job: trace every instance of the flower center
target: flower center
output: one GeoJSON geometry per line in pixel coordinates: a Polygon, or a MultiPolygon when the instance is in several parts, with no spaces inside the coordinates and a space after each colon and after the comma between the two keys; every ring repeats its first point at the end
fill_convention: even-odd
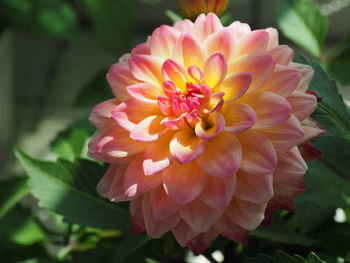
{"type": "Polygon", "coordinates": [[[205,108],[212,93],[210,87],[204,84],[193,84],[190,82],[186,82],[186,91],[179,90],[172,81],[167,81],[163,83],[163,89],[166,96],[158,96],[158,103],[163,113],[168,116],[178,116],[190,114],[194,114],[200,116],[205,108]]]}

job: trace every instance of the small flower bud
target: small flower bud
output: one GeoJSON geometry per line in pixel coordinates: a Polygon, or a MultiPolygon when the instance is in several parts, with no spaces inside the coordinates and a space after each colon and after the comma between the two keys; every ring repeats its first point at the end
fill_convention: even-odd
{"type": "Polygon", "coordinates": [[[180,9],[182,13],[182,14],[191,19],[195,19],[196,17],[202,13],[207,14],[211,12],[215,13],[219,16],[223,14],[227,8],[229,0],[177,0],[180,9]]]}

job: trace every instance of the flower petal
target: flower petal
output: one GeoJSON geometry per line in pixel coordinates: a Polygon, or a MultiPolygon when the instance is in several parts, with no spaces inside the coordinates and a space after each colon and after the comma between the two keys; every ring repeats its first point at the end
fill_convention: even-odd
{"type": "Polygon", "coordinates": [[[186,86],[187,78],[186,68],[172,59],[167,59],[164,63],[162,67],[162,73],[165,80],[168,80],[173,82],[177,88],[181,89],[182,90],[186,90],[186,86]]]}
{"type": "Polygon", "coordinates": [[[304,160],[298,148],[296,146],[294,147],[288,151],[279,154],[278,157],[278,163],[275,171],[274,172],[274,182],[277,182],[286,181],[292,178],[303,177],[306,171],[307,167],[307,165],[304,160]]]}
{"type": "Polygon", "coordinates": [[[213,33],[219,30],[223,27],[219,19],[215,14],[211,13],[210,13],[206,16],[203,14],[197,17],[197,18],[194,24],[193,31],[196,36],[201,40],[203,40],[208,36],[213,33]]]}
{"type": "Polygon", "coordinates": [[[139,123],[135,126],[130,134],[130,138],[137,141],[144,142],[149,142],[157,140],[161,136],[165,133],[167,128],[166,126],[161,124],[161,121],[165,118],[161,116],[151,116],[146,118],[139,123]]]}
{"type": "Polygon", "coordinates": [[[89,142],[89,156],[101,161],[112,163],[118,162],[118,158],[122,158],[124,157],[131,156],[143,151],[147,146],[145,143],[137,142],[129,138],[129,133],[122,128],[117,125],[110,125],[101,129],[99,133],[89,142]]]}
{"type": "Polygon", "coordinates": [[[127,167],[128,166],[124,164],[122,165],[110,165],[106,173],[100,181],[97,187],[98,194],[109,199],[114,202],[118,202],[127,201],[131,200],[131,198],[125,195],[123,186],[124,176],[127,167]]]}
{"type": "Polygon", "coordinates": [[[150,191],[150,199],[154,216],[157,220],[161,220],[166,218],[171,215],[172,215],[178,211],[180,207],[176,202],[169,198],[162,184],[156,188],[150,191]]]}
{"type": "Polygon", "coordinates": [[[167,117],[162,120],[161,123],[168,127],[170,129],[174,130],[178,130],[184,128],[186,128],[187,124],[185,121],[184,117],[188,114],[184,113],[178,117],[172,116],[167,117]]]}
{"type": "Polygon", "coordinates": [[[173,27],[181,32],[191,32],[194,24],[193,23],[193,22],[188,19],[183,19],[185,20],[181,20],[174,23],[173,27]]]}
{"type": "Polygon", "coordinates": [[[121,101],[130,98],[130,96],[127,92],[126,87],[133,84],[137,83],[137,79],[134,78],[130,72],[130,71],[129,67],[127,63],[119,63],[111,66],[106,76],[106,78],[111,88],[114,95],[121,101]]]}
{"type": "Polygon", "coordinates": [[[238,225],[248,230],[254,230],[263,221],[264,217],[265,210],[267,203],[259,204],[250,202],[242,200],[238,198],[233,198],[231,204],[226,208],[225,212],[229,219],[238,225]]]}
{"type": "Polygon", "coordinates": [[[198,138],[195,134],[192,129],[186,129],[177,132],[171,140],[170,145],[170,151],[172,155],[178,162],[183,163],[188,163],[193,161],[199,157],[204,151],[206,147],[207,142],[198,138]]]}
{"type": "Polygon", "coordinates": [[[316,122],[310,118],[307,118],[303,120],[302,125],[305,133],[304,140],[308,140],[318,136],[325,133],[326,131],[316,122]]]}
{"type": "Polygon", "coordinates": [[[169,59],[172,55],[173,49],[177,39],[180,34],[180,32],[172,27],[165,25],[163,25],[158,28],[152,33],[150,45],[151,55],[154,56],[161,57],[165,59],[169,59]]]}
{"type": "Polygon", "coordinates": [[[292,61],[294,57],[294,53],[292,49],[286,45],[279,45],[281,46],[276,46],[276,47],[269,50],[268,51],[272,56],[274,60],[275,60],[277,64],[288,66],[291,61],[292,61]]]}
{"type": "Polygon", "coordinates": [[[262,175],[258,175],[246,173],[242,171],[237,173],[237,184],[235,196],[240,199],[254,203],[266,203],[272,198],[274,193],[273,190],[273,178],[272,174],[262,175]]]}
{"type": "Polygon", "coordinates": [[[112,116],[115,121],[122,127],[128,131],[132,131],[136,125],[146,118],[150,116],[157,115],[162,115],[157,104],[152,104],[146,103],[136,99],[132,98],[120,103],[117,107],[112,110],[112,116]]]}
{"type": "Polygon", "coordinates": [[[157,103],[158,97],[162,92],[162,91],[158,85],[156,85],[149,83],[138,83],[128,86],[127,89],[128,93],[134,98],[143,102],[148,103],[157,103]]]}
{"type": "Polygon", "coordinates": [[[224,97],[225,101],[231,100],[235,100],[239,98],[246,93],[252,81],[252,74],[250,73],[245,72],[241,72],[239,73],[234,73],[225,78],[225,79],[220,87],[220,91],[225,93],[224,97]]]}
{"type": "Polygon", "coordinates": [[[185,247],[189,241],[197,235],[199,234],[195,232],[194,232],[187,223],[183,220],[181,220],[176,227],[172,229],[172,233],[173,233],[175,238],[180,245],[180,246],[185,247]]]}
{"type": "Polygon", "coordinates": [[[247,54],[239,57],[231,62],[228,67],[228,74],[240,72],[247,72],[252,73],[252,82],[249,90],[254,90],[258,88],[264,84],[270,77],[274,71],[276,63],[270,54],[262,52],[257,52],[255,53],[247,54]]]}
{"type": "Polygon", "coordinates": [[[220,233],[222,235],[234,241],[242,244],[247,245],[247,239],[249,232],[249,231],[245,229],[231,221],[229,217],[225,215],[224,215],[216,222],[215,227],[220,233]]]}
{"type": "Polygon", "coordinates": [[[303,64],[295,63],[291,62],[289,66],[290,66],[298,70],[301,74],[301,79],[296,90],[302,93],[305,93],[308,89],[310,83],[313,78],[314,74],[314,71],[311,66],[303,64]]]}
{"type": "Polygon", "coordinates": [[[227,63],[225,58],[223,54],[219,52],[217,52],[213,54],[206,60],[204,67],[204,82],[212,88],[214,88],[219,85],[220,85],[224,78],[225,78],[227,70],[227,63]]]}
{"type": "Polygon", "coordinates": [[[278,125],[268,129],[260,130],[270,140],[277,151],[284,151],[288,150],[294,146],[299,144],[304,141],[305,132],[301,124],[296,117],[291,116],[288,120],[278,125]]]}
{"type": "Polygon", "coordinates": [[[219,209],[211,207],[204,203],[198,198],[193,201],[185,205],[180,209],[180,213],[183,220],[185,220],[190,227],[191,227],[194,232],[205,232],[209,230],[215,222],[219,219],[223,212],[223,209],[219,209]]]}
{"type": "Polygon", "coordinates": [[[209,231],[201,233],[194,238],[189,242],[187,243],[187,247],[196,255],[198,255],[202,253],[212,244],[219,234],[214,228],[211,228],[209,231]]]}
{"type": "Polygon", "coordinates": [[[152,83],[156,85],[161,85],[163,81],[163,78],[161,72],[161,68],[163,60],[159,58],[153,56],[147,55],[141,55],[135,54],[137,55],[131,55],[129,62],[130,71],[134,77],[135,78],[143,82],[147,82],[152,83]]]}
{"type": "Polygon", "coordinates": [[[173,229],[179,222],[181,218],[178,214],[172,215],[162,220],[157,220],[154,216],[150,199],[148,194],[144,194],[146,195],[143,195],[142,206],[144,217],[146,230],[148,235],[153,238],[158,238],[160,237],[167,232],[173,229]]]}
{"type": "Polygon", "coordinates": [[[318,158],[322,156],[323,152],[323,151],[317,148],[312,145],[307,141],[306,141],[298,145],[299,150],[305,161],[310,161],[318,158]]]}
{"type": "Polygon", "coordinates": [[[254,124],[256,122],[257,118],[255,111],[248,105],[247,104],[232,101],[225,103],[222,112],[223,116],[224,115],[226,123],[225,131],[232,133],[241,132],[251,128],[254,124]]]}
{"type": "Polygon", "coordinates": [[[274,28],[268,28],[264,30],[269,34],[268,50],[269,49],[271,49],[277,46],[278,46],[279,43],[278,38],[278,31],[274,28]]]}
{"type": "Polygon", "coordinates": [[[242,97],[239,101],[249,105],[256,111],[257,119],[254,125],[254,129],[263,129],[271,127],[279,124],[289,119],[291,115],[291,111],[292,107],[290,105],[287,100],[280,96],[270,92],[252,92],[242,97]]]}
{"type": "Polygon", "coordinates": [[[274,93],[283,97],[286,97],[292,93],[296,88],[301,78],[301,74],[296,70],[290,67],[285,66],[277,65],[276,70],[271,77],[263,86],[259,88],[259,91],[266,91],[274,93]]]}
{"type": "Polygon", "coordinates": [[[137,54],[150,55],[150,48],[149,41],[145,42],[147,43],[142,43],[137,45],[136,47],[132,49],[131,54],[137,54]]]}
{"type": "Polygon", "coordinates": [[[142,201],[143,197],[141,196],[137,198],[132,200],[131,199],[130,206],[131,224],[133,232],[136,234],[141,233],[145,231],[145,226],[144,217],[142,209],[142,201]]]}
{"type": "Polygon", "coordinates": [[[301,176],[296,176],[284,181],[274,182],[274,188],[275,196],[282,197],[292,197],[297,194],[299,194],[305,191],[305,186],[304,182],[303,175],[301,176]]]}
{"type": "Polygon", "coordinates": [[[185,204],[190,202],[199,196],[202,192],[207,182],[208,178],[207,174],[196,163],[182,164],[174,161],[171,166],[163,171],[163,176],[164,186],[169,197],[176,202],[180,204],[185,204]]]}
{"type": "Polygon", "coordinates": [[[130,197],[136,197],[140,195],[153,189],[162,183],[162,176],[160,173],[156,175],[150,176],[145,176],[142,165],[143,158],[142,154],[133,158],[128,167],[125,173],[124,184],[125,194],[130,197]]]}
{"type": "Polygon", "coordinates": [[[286,98],[292,107],[292,114],[298,118],[301,121],[310,116],[315,110],[317,106],[317,97],[313,95],[309,94],[305,94],[300,92],[295,92],[286,98]]]}
{"type": "Polygon", "coordinates": [[[128,201],[132,199],[125,194],[123,185],[125,173],[127,168],[127,164],[122,164],[124,165],[118,165],[118,169],[116,170],[114,175],[115,177],[112,184],[111,183],[111,187],[109,191],[108,197],[111,201],[115,202],[119,202],[128,201]]]}
{"type": "Polygon", "coordinates": [[[165,169],[169,166],[173,159],[173,158],[170,153],[169,146],[170,139],[167,135],[166,138],[157,141],[149,145],[146,149],[144,153],[143,167],[144,173],[146,176],[153,175],[165,169]]]}
{"type": "Polygon", "coordinates": [[[227,27],[233,32],[234,36],[238,39],[247,34],[251,32],[250,26],[248,24],[239,22],[240,21],[236,21],[234,22],[227,27]]]}
{"type": "Polygon", "coordinates": [[[233,177],[236,171],[240,168],[242,152],[240,143],[239,142],[235,135],[225,132],[223,132],[217,136],[209,141],[206,151],[202,155],[197,161],[202,169],[206,170],[210,175],[222,178],[228,178],[233,177]]]}
{"type": "Polygon", "coordinates": [[[198,122],[195,127],[195,132],[199,139],[207,140],[210,139],[216,136],[225,129],[225,118],[220,113],[216,112],[213,112],[209,114],[207,119],[205,123],[202,119],[202,121],[198,122]],[[209,128],[206,127],[211,127],[209,128]]]}
{"type": "Polygon", "coordinates": [[[268,43],[269,38],[269,34],[264,30],[254,30],[243,36],[237,41],[237,49],[235,55],[236,57],[241,56],[250,53],[261,52],[266,50],[268,43]]]}
{"type": "Polygon", "coordinates": [[[216,178],[212,176],[209,176],[208,182],[202,193],[199,198],[205,203],[210,206],[218,209],[227,207],[230,203],[236,188],[236,176],[232,176],[231,178],[224,179],[220,178],[216,178]]]}
{"type": "Polygon", "coordinates": [[[205,45],[207,49],[208,55],[210,55],[216,52],[221,52],[225,57],[228,62],[235,50],[236,42],[236,41],[231,30],[227,28],[222,28],[224,29],[219,30],[208,36],[204,42],[204,46],[205,45]]]}
{"type": "Polygon", "coordinates": [[[193,35],[185,32],[181,34],[177,41],[174,49],[173,58],[179,62],[179,63],[184,65],[187,68],[194,65],[201,69],[203,68],[204,63],[206,56],[206,51],[202,43],[193,35]]]}
{"type": "Polygon", "coordinates": [[[93,108],[91,113],[89,117],[89,121],[98,128],[101,129],[104,125],[108,124],[111,119],[112,116],[111,111],[119,104],[119,100],[117,99],[111,99],[106,101],[105,101],[97,105],[93,108]]]}
{"type": "Polygon", "coordinates": [[[255,131],[250,130],[243,133],[237,135],[242,147],[243,152],[242,159],[241,170],[248,173],[260,175],[264,175],[272,173],[275,169],[277,164],[277,158],[275,150],[271,142],[265,136],[260,133],[255,131]]]}

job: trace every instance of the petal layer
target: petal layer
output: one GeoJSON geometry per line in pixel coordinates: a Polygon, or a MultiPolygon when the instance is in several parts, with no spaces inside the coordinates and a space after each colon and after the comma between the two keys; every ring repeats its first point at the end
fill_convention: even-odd
{"type": "Polygon", "coordinates": [[[184,164],[180,164],[174,161],[170,167],[163,171],[163,180],[166,191],[170,198],[176,202],[180,204],[185,204],[190,202],[200,195],[204,188],[206,184],[208,179],[208,175],[195,163],[184,164]]]}

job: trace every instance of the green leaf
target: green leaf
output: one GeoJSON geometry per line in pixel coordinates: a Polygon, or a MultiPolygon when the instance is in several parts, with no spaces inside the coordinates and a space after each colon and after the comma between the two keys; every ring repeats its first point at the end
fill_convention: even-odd
{"type": "Polygon", "coordinates": [[[343,60],[349,60],[350,58],[350,29],[348,32],[342,40],[338,42],[334,48],[330,50],[330,53],[328,57],[329,57],[336,60],[338,59],[343,60]]]}
{"type": "Polygon", "coordinates": [[[318,96],[322,97],[322,101],[318,105],[316,112],[312,116],[315,120],[323,126],[327,132],[327,134],[322,136],[341,137],[346,140],[350,142],[350,115],[344,102],[342,98],[339,94],[336,86],[335,81],[331,80],[327,75],[320,65],[316,62],[309,63],[307,59],[299,54],[296,57],[295,61],[299,63],[311,65],[315,72],[315,74],[309,88],[314,91],[317,92],[318,96]]]}
{"type": "Polygon", "coordinates": [[[325,163],[320,160],[315,160],[308,163],[309,168],[305,177],[305,183],[307,187],[308,191],[305,192],[295,197],[294,200],[296,202],[310,202],[318,205],[320,209],[324,209],[328,207],[333,207],[334,209],[338,207],[348,207],[344,199],[345,196],[350,195],[350,181],[338,176],[336,172],[328,167],[325,163]]]}
{"type": "Polygon", "coordinates": [[[307,262],[310,263],[320,263],[324,262],[314,253],[312,252],[308,255],[307,260],[307,262]]]}
{"type": "Polygon", "coordinates": [[[135,235],[129,235],[124,238],[117,246],[114,253],[113,260],[112,262],[115,263],[123,262],[127,257],[131,255],[136,251],[147,243],[151,240],[149,237],[142,235],[137,235],[133,234],[135,235]]]}
{"type": "Polygon", "coordinates": [[[71,6],[64,1],[56,0],[15,0],[17,1],[9,0],[0,0],[0,15],[9,22],[22,29],[49,36],[67,39],[73,38],[78,32],[77,18],[75,13],[71,6]]]}
{"type": "Polygon", "coordinates": [[[93,23],[94,32],[99,43],[104,47],[118,55],[124,53],[129,46],[132,34],[133,26],[132,1],[126,0],[81,0],[86,11],[93,23]]]}
{"type": "Polygon", "coordinates": [[[349,72],[350,64],[350,58],[346,59],[344,59],[338,58],[340,59],[335,59],[324,62],[322,64],[328,74],[339,82],[345,85],[346,84],[350,84],[350,76],[349,72]]]}
{"type": "Polygon", "coordinates": [[[323,154],[321,159],[332,169],[339,175],[345,178],[350,179],[350,150],[349,152],[350,146],[350,142],[342,138],[331,137],[326,134],[312,140],[312,144],[321,149],[323,149],[323,154]]]}
{"type": "Polygon", "coordinates": [[[72,162],[76,159],[86,159],[93,160],[87,155],[88,149],[88,142],[92,135],[96,132],[96,128],[88,121],[88,117],[87,116],[73,123],[70,127],[63,131],[59,133],[53,141],[52,141],[50,146],[52,151],[54,152],[62,159],[72,162]]]}
{"type": "Polygon", "coordinates": [[[95,188],[99,180],[106,170],[96,163],[86,160],[77,160],[74,164],[61,159],[56,163],[40,161],[33,159],[19,150],[16,150],[16,155],[25,169],[29,177],[30,189],[32,193],[39,201],[39,205],[44,208],[51,210],[64,216],[68,222],[88,226],[106,229],[114,229],[119,228],[127,231],[129,228],[129,220],[128,213],[119,205],[110,202],[98,196],[96,192],[95,188]]]}
{"type": "Polygon", "coordinates": [[[46,258],[31,258],[33,259],[29,259],[24,261],[16,262],[19,263],[68,263],[72,261],[65,261],[52,259],[46,258]]]}
{"type": "Polygon", "coordinates": [[[303,234],[311,233],[317,230],[324,223],[333,218],[335,208],[333,202],[331,205],[325,206],[325,203],[321,208],[317,203],[309,202],[295,202],[296,211],[295,216],[298,220],[300,225],[300,232],[303,234]]]}
{"type": "Polygon", "coordinates": [[[107,70],[103,70],[97,74],[88,84],[81,89],[78,95],[75,100],[74,105],[77,107],[86,107],[90,108],[103,101],[113,98],[114,96],[107,82],[106,78],[106,74],[107,70]]]}
{"type": "Polygon", "coordinates": [[[250,233],[250,235],[275,242],[286,244],[292,244],[299,245],[307,247],[317,243],[318,240],[311,238],[305,237],[297,233],[288,227],[287,224],[278,217],[274,217],[272,225],[267,227],[260,227],[250,233]]]}
{"type": "Polygon", "coordinates": [[[70,128],[65,131],[59,133],[55,140],[51,143],[51,147],[52,151],[59,155],[63,159],[73,162],[77,158],[84,157],[84,152],[83,150],[86,144],[88,137],[88,133],[84,130],[70,128]]]}
{"type": "Polygon", "coordinates": [[[0,196],[0,218],[1,218],[14,207],[17,203],[23,199],[23,197],[29,193],[29,189],[27,185],[27,178],[17,178],[3,182],[0,183],[0,189],[1,187],[0,196]]]}
{"type": "Polygon", "coordinates": [[[328,20],[321,14],[319,9],[315,3],[305,0],[278,0],[277,17],[279,26],[285,36],[303,48],[315,57],[320,57],[322,54],[323,48],[328,26],[328,20]]]}
{"type": "Polygon", "coordinates": [[[329,59],[322,64],[328,73],[338,81],[343,84],[350,84],[350,76],[349,72],[350,64],[350,30],[341,42],[339,42],[330,52],[329,59]]]}
{"type": "Polygon", "coordinates": [[[22,209],[18,206],[16,206],[2,218],[0,220],[0,240],[2,241],[2,245],[7,244],[28,245],[45,240],[46,236],[41,227],[35,219],[29,210],[22,209]]]}
{"type": "Polygon", "coordinates": [[[183,19],[180,15],[171,10],[170,11],[169,9],[165,11],[165,15],[170,19],[170,21],[174,23],[183,19]]]}
{"type": "Polygon", "coordinates": [[[291,256],[284,252],[280,250],[279,250],[275,253],[274,257],[268,256],[264,254],[260,254],[255,258],[245,258],[243,262],[246,263],[327,263],[319,258],[314,252],[312,252],[308,255],[306,259],[298,255],[295,255],[291,256]]]}

